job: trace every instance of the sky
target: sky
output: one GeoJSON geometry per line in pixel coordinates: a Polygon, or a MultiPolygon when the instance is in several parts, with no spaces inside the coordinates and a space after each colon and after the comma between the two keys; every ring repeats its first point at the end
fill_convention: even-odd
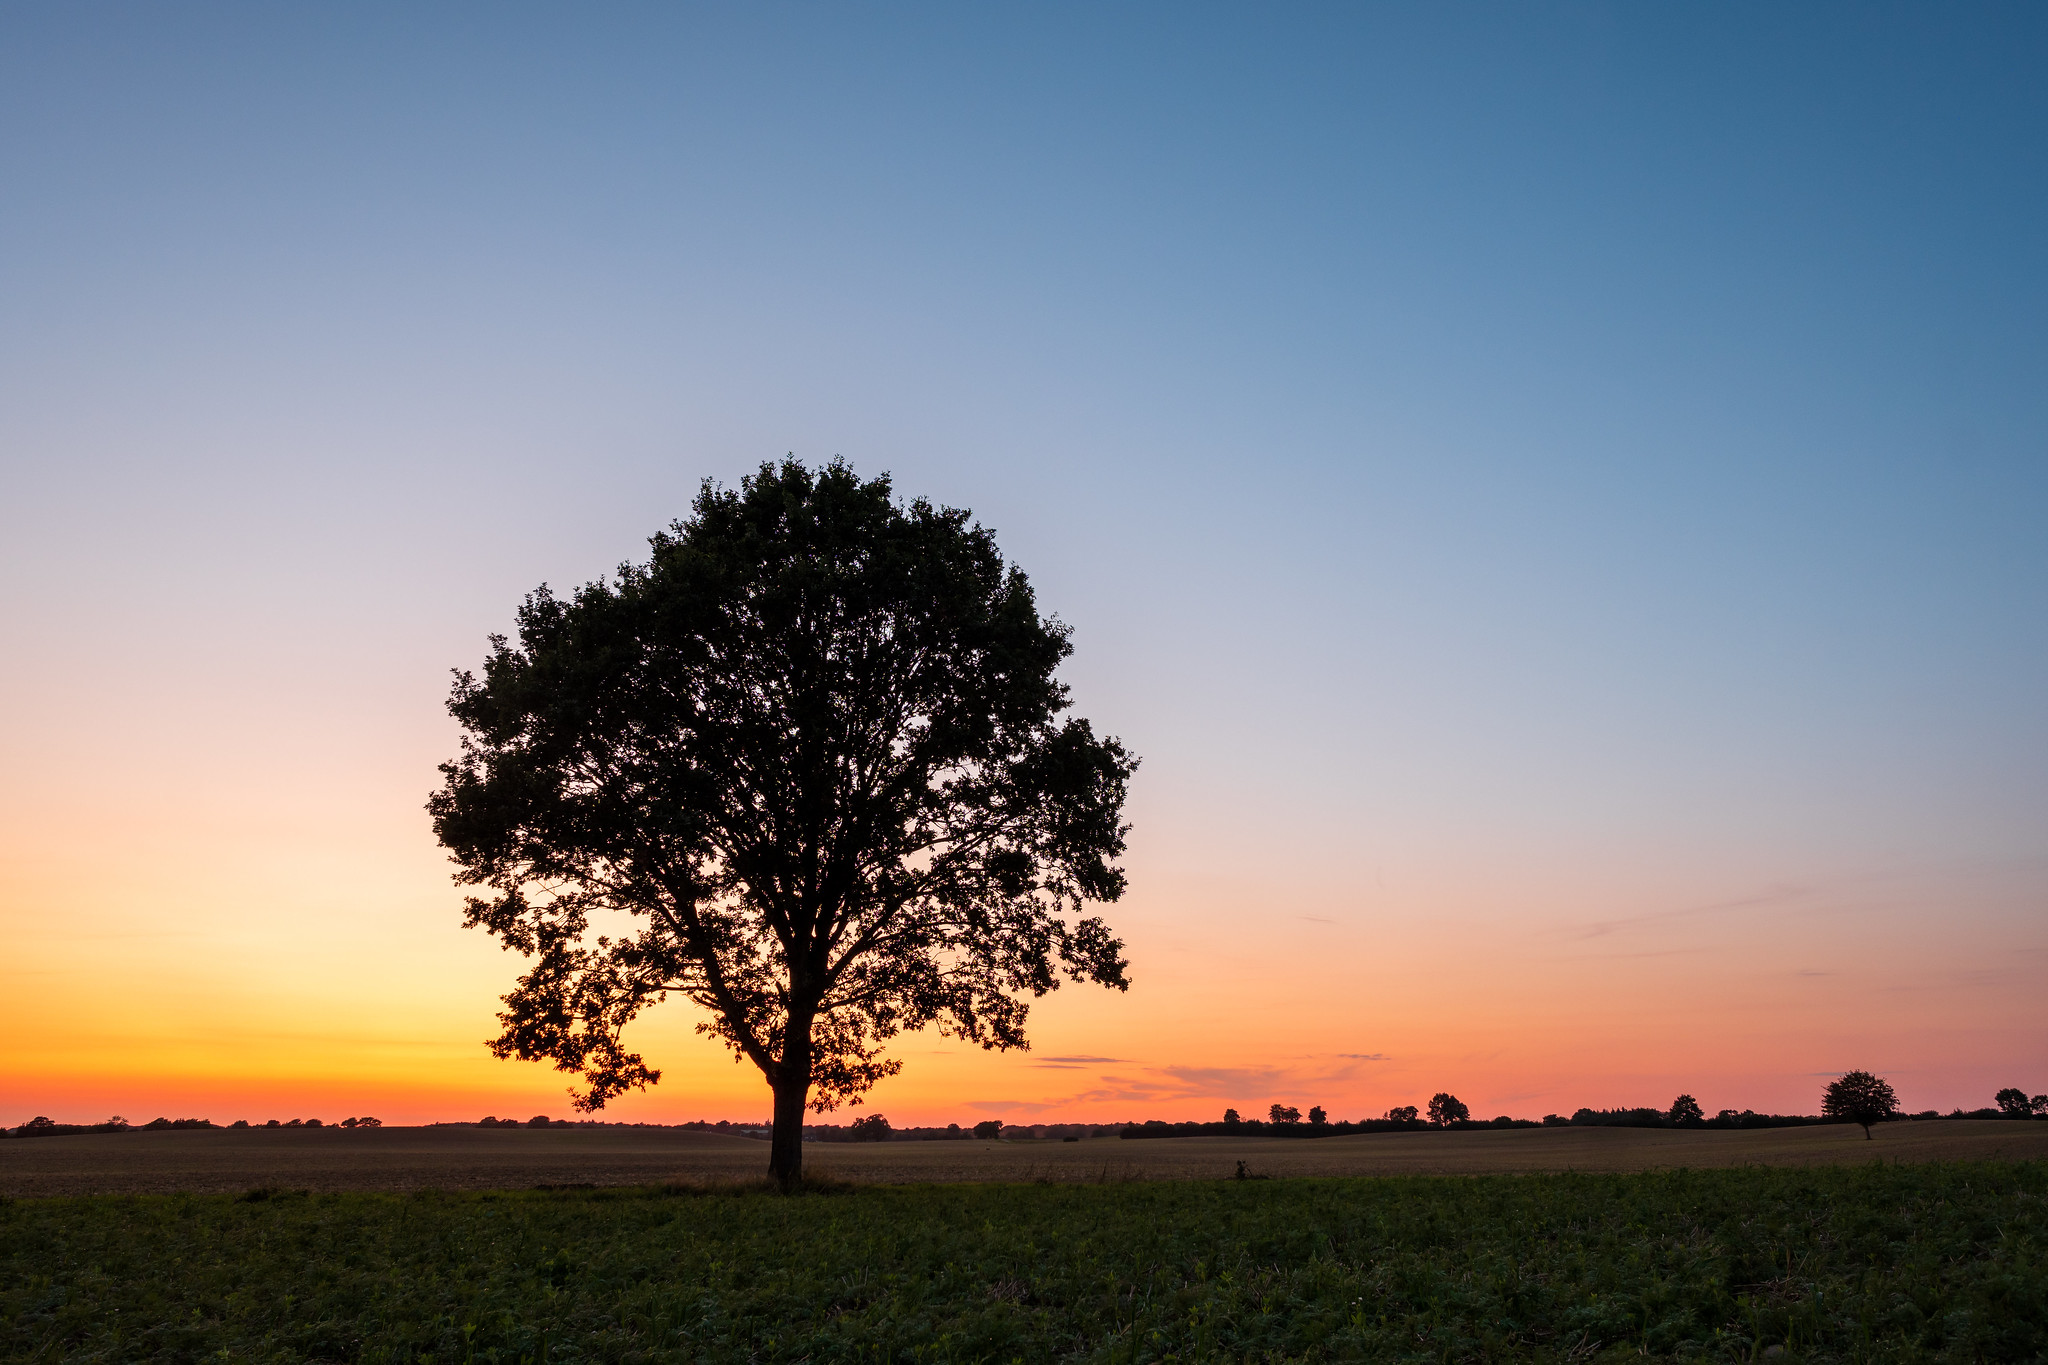
{"type": "MultiPolygon", "coordinates": [[[[457,742],[446,690],[534,586],[583,584],[637,558],[709,478],[728,485],[771,458],[832,459],[978,517],[1072,632],[1075,709],[1137,751],[1127,897],[1106,911],[1133,963],[1128,994],[1069,986],[1034,1006],[1031,1052],[990,1055],[929,1033],[904,1037],[872,1107],[901,1123],[1211,1118],[1280,1101],[1357,1119],[1449,1090],[1483,1118],[1650,1104],[1814,1113],[1827,1077],[1876,1069],[1910,1109],[1984,1106],[1998,1087],[2048,1088],[2048,11],[2032,5],[346,5],[6,4],[0,12],[0,1119],[568,1116],[567,1077],[484,1048],[520,962],[471,930],[422,806],[457,742]]],[[[605,1116],[644,1122],[765,1115],[767,1090],[670,1004],[631,1036],[666,1079],[605,1116]]]]}

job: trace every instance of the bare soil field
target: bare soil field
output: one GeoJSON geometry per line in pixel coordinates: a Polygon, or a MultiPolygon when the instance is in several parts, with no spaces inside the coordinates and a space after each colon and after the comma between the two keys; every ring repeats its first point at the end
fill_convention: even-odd
{"type": "MultiPolygon", "coordinates": [[[[1242,1161],[1251,1174],[1271,1177],[1632,1171],[1753,1165],[1794,1166],[1889,1162],[2048,1159],[2048,1122],[1935,1120],[1881,1125],[1871,1142],[1853,1125],[1727,1132],[1567,1128],[1357,1135],[1313,1140],[1215,1137],[1064,1142],[905,1142],[811,1145],[806,1166],[814,1173],[860,1183],[1031,1182],[1077,1183],[1228,1178],[1242,1161]]],[[[386,1128],[371,1130],[196,1130],[74,1136],[0,1141],[0,1192],[12,1196],[240,1191],[260,1187],[314,1190],[520,1189],[541,1186],[740,1182],[766,1174],[766,1141],[671,1129],[386,1128]]]]}

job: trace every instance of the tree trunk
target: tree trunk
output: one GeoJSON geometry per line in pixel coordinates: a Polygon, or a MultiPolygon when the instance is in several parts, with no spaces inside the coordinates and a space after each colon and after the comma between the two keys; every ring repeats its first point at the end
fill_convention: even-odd
{"type": "Polygon", "coordinates": [[[811,1075],[812,1051],[808,1019],[801,1023],[791,1020],[773,1091],[770,1176],[786,1193],[801,1184],[803,1160],[803,1127],[811,1075]]]}
{"type": "Polygon", "coordinates": [[[774,1091],[770,1165],[770,1176],[785,1191],[791,1190],[801,1183],[803,1158],[803,1127],[809,1085],[806,1081],[778,1085],[774,1091]]]}

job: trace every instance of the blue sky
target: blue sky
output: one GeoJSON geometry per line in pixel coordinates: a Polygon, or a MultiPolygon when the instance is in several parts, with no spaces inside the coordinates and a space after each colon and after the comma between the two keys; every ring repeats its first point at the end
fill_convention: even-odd
{"type": "MultiPolygon", "coordinates": [[[[1527,966],[1500,936],[1830,895],[1846,908],[1801,951],[1845,993],[1906,989],[1932,960],[1974,982],[1869,1036],[1936,1078],[1989,1049],[2048,1089],[2041,1011],[2024,988],[2048,956],[2048,445],[2048,16],[2031,6],[971,6],[233,7],[13,6],[0,10],[0,543],[11,663],[0,683],[16,917],[117,933],[127,882],[51,906],[106,847],[163,845],[223,903],[297,904],[280,888],[355,878],[446,901],[417,806],[452,735],[437,708],[448,666],[471,663],[526,589],[601,575],[685,507],[696,486],[788,452],[893,472],[904,491],[975,509],[1075,631],[1078,702],[1143,754],[1128,924],[1162,982],[1284,999],[1288,970],[1223,967],[1246,924],[1299,958],[1323,954],[1300,926],[1336,921],[1396,977],[1464,956],[1484,983],[1527,966]],[[1819,962],[1845,938],[1885,950],[1852,966],[1819,962]]],[[[1744,982],[1744,947],[1795,932],[1775,917],[1700,943],[1662,928],[1651,951],[1723,953],[1715,982],[1744,982]]],[[[1144,1029],[1088,1013],[1063,1051],[1130,1052],[1086,1029],[1144,1029]]],[[[1603,1027],[1557,1042],[1601,1075],[1603,1027]]],[[[1639,970],[1618,961],[1581,982],[1626,993],[1639,970]]],[[[1813,1036],[1815,1068],[1859,1040],[1813,1036]]]]}

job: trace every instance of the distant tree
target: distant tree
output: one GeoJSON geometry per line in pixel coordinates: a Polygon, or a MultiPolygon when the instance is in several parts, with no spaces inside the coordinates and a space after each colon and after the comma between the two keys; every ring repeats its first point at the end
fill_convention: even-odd
{"type": "Polygon", "coordinates": [[[1680,1094],[1674,1101],[1669,1112],[1669,1120],[1676,1127],[1696,1127],[1704,1123],[1705,1119],[1703,1108],[1695,1098],[1688,1094],[1680,1094]]]}
{"type": "Polygon", "coordinates": [[[1000,1138],[1003,1123],[997,1119],[991,1119],[976,1123],[972,1131],[975,1138],[986,1140],[996,1140],[1000,1138]]]}
{"type": "Polygon", "coordinates": [[[1326,1111],[1320,1106],[1312,1106],[1308,1112],[1308,1122],[1313,1126],[1323,1126],[1328,1124],[1329,1120],[1326,1111]]]}
{"type": "Polygon", "coordinates": [[[527,1122],[527,1127],[546,1127],[550,1125],[551,1120],[545,1115],[537,1115],[530,1118],[527,1122]]]}
{"type": "Polygon", "coordinates": [[[1298,1108],[1276,1102],[1269,1107],[1269,1119],[1274,1125],[1298,1123],[1302,1116],[1298,1108]]]}
{"type": "Polygon", "coordinates": [[[2008,1118],[2031,1118],[2033,1110],[2030,1099],[2021,1089],[2009,1087],[1998,1091],[1995,1097],[1995,1102],[1999,1110],[2008,1118]]]}
{"type": "Polygon", "coordinates": [[[848,1127],[853,1140],[861,1142],[876,1142],[888,1140],[893,1130],[887,1117],[879,1113],[872,1113],[854,1120],[848,1127]]]}
{"type": "Polygon", "coordinates": [[[1226,1108],[1221,1121],[1227,1126],[1234,1127],[1241,1125],[1242,1121],[1238,1111],[1234,1108],[1226,1108]]]}
{"type": "Polygon", "coordinates": [[[1393,1122],[1410,1123],[1418,1121],[1419,1111],[1415,1105],[1393,1107],[1386,1111],[1385,1119],[1393,1122]]]}
{"type": "Polygon", "coordinates": [[[661,1075],[625,1046],[622,1031],[646,1007],[678,995],[705,1012],[700,1028],[760,1069],[774,1095],[769,1171],[785,1188],[801,1178],[803,1115],[854,1099],[901,1067],[882,1052],[896,1034],[928,1026],[991,1049],[1024,1048],[1028,1001],[1072,980],[1127,987],[1122,944],[1086,907],[1122,896],[1123,803],[1136,758],[1068,712],[1068,628],[1039,612],[1029,582],[966,511],[895,501],[887,477],[864,481],[839,462],[814,471],[791,459],[744,479],[737,492],[704,484],[688,519],[653,537],[651,559],[560,599],[543,586],[518,611],[518,643],[496,636],[481,678],[459,673],[449,706],[465,737],[428,809],[465,882],[488,893],[468,899],[467,919],[534,961],[506,1000],[494,1053],[553,1063],[584,1081],[575,1103],[587,1112],[661,1075]]]}
{"type": "Polygon", "coordinates": [[[2034,1115],[2048,1117],[2048,1094],[2034,1095],[2030,1101],[2030,1109],[2034,1115]]]}
{"type": "Polygon", "coordinates": [[[247,1129],[251,1126],[248,1120],[244,1119],[238,1119],[230,1125],[231,1128],[242,1129],[247,1129]]]}
{"type": "Polygon", "coordinates": [[[1446,1092],[1439,1092],[1428,1102],[1427,1113],[1429,1123],[1440,1128],[1455,1123],[1469,1120],[1470,1114],[1468,1107],[1454,1096],[1446,1092]]]}
{"type": "Polygon", "coordinates": [[[1868,1141],[1871,1137],[1871,1128],[1875,1123],[1888,1120],[1897,1107],[1896,1094],[1885,1081],[1871,1073],[1859,1070],[1849,1072],[1827,1086],[1823,1097],[1822,1114],[1856,1123],[1863,1127],[1868,1141]]]}
{"type": "Polygon", "coordinates": [[[383,1126],[381,1119],[369,1116],[362,1116],[357,1121],[357,1127],[362,1128],[374,1128],[383,1126]]]}

